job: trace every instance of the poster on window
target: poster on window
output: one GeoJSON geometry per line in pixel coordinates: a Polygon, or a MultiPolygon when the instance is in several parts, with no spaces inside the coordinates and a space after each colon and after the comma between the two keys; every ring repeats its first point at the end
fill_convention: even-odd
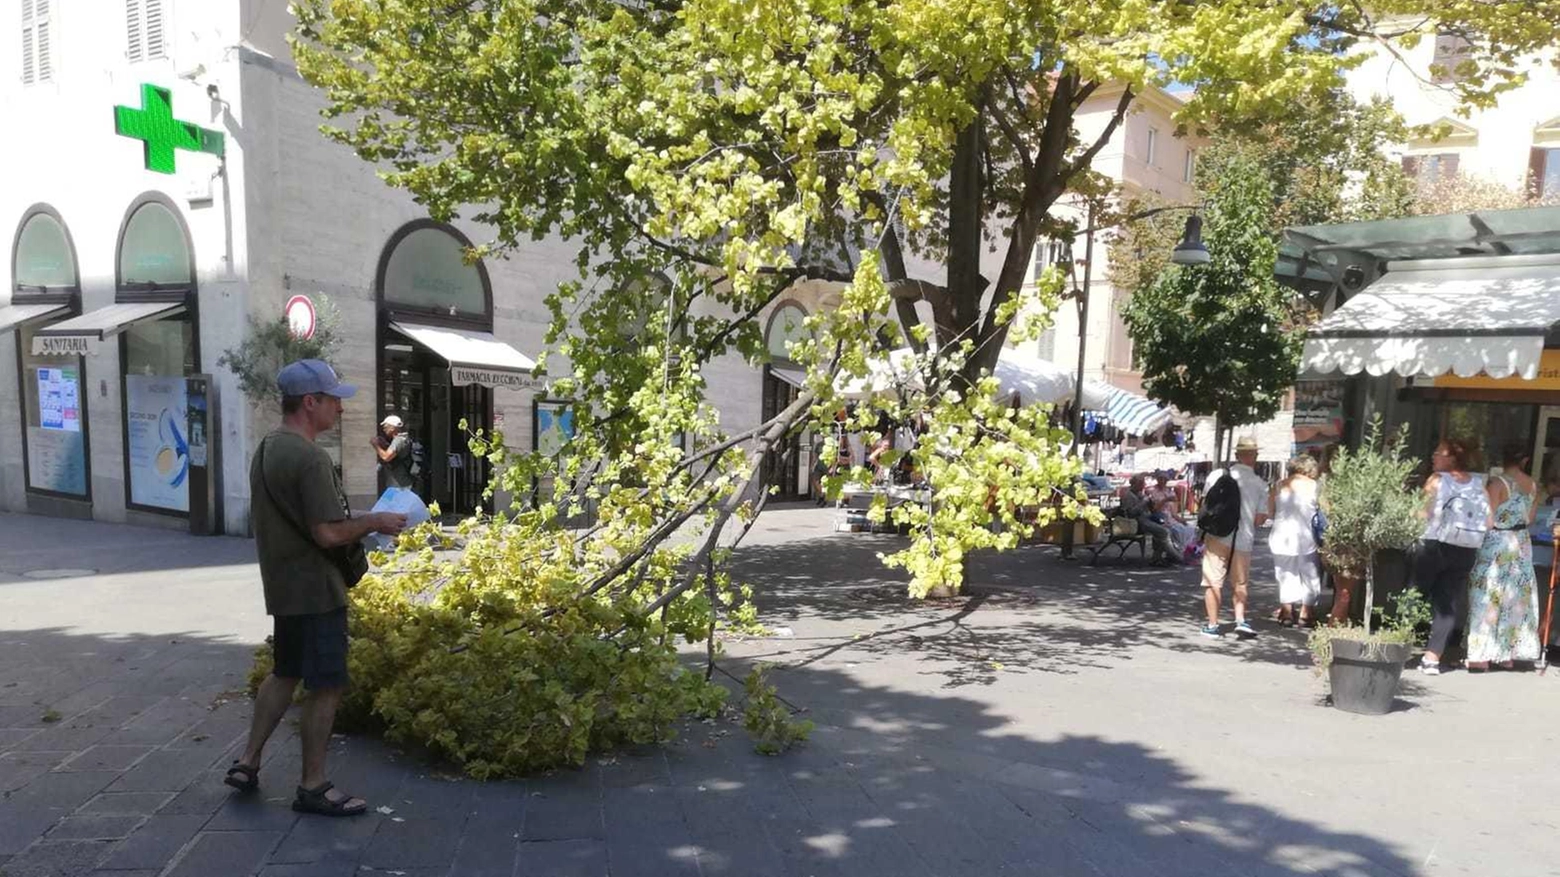
{"type": "Polygon", "coordinates": [[[81,432],[77,370],[65,368],[38,368],[37,377],[41,429],[81,432]]]}
{"type": "Polygon", "coordinates": [[[126,375],[126,400],[128,475],[130,482],[130,499],[133,504],[179,512],[189,511],[188,482],[189,459],[186,384],[184,377],[126,375]]]}
{"type": "Polygon", "coordinates": [[[1342,442],[1344,430],[1344,405],[1345,383],[1341,381],[1299,381],[1295,387],[1295,404],[1293,422],[1295,453],[1317,454],[1322,448],[1342,442]]]}
{"type": "Polygon", "coordinates": [[[37,391],[38,411],[37,426],[29,422],[26,433],[29,486],[33,489],[55,493],[82,496],[87,494],[85,442],[80,409],[79,369],[75,368],[37,368],[31,370],[37,391]]]}
{"type": "Polygon", "coordinates": [[[575,435],[575,423],[571,403],[564,401],[545,401],[537,400],[535,411],[535,450],[546,457],[553,458],[558,456],[562,449],[575,435]]]}

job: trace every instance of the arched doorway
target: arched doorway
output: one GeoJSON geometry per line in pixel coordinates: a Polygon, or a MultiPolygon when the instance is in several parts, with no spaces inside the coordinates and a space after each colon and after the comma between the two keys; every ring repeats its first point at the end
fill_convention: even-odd
{"type": "MultiPolygon", "coordinates": [[[[47,205],[35,205],[24,214],[13,243],[11,304],[0,308],[0,331],[14,330],[17,345],[22,457],[27,494],[91,502],[90,450],[82,356],[55,357],[33,353],[33,342],[37,329],[80,312],[79,274],[73,241],[60,215],[47,205]]],[[[90,516],[90,507],[83,507],[82,513],[90,516]]]]}
{"type": "MultiPolygon", "coordinates": [[[[790,359],[789,344],[810,337],[805,324],[807,313],[799,303],[788,301],[777,306],[765,328],[765,342],[772,361],[764,367],[761,409],[761,421],[767,421],[776,416],[797,400],[806,377],[805,369],[790,359]]],[[[764,464],[763,484],[776,489],[773,500],[795,500],[808,497],[810,485],[802,456],[803,436],[795,433],[788,437],[779,453],[770,455],[764,464]]]]}
{"type": "Polygon", "coordinates": [[[406,224],[392,236],[381,256],[376,279],[379,316],[377,335],[379,420],[393,413],[404,420],[411,435],[418,462],[417,490],[427,502],[438,502],[443,512],[466,513],[478,507],[491,475],[487,461],[470,454],[467,432],[492,431],[494,387],[530,387],[532,360],[493,336],[493,297],[489,276],[482,262],[465,260],[472,243],[454,227],[428,219],[406,224]]]}

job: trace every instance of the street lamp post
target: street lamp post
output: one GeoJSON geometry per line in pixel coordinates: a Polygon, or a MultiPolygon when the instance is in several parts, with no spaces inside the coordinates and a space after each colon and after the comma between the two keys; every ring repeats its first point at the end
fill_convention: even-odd
{"type": "MultiPolygon", "coordinates": [[[[1086,342],[1088,331],[1089,297],[1093,264],[1094,234],[1098,231],[1169,211],[1201,209],[1196,205],[1174,205],[1155,208],[1130,215],[1116,222],[1101,226],[1095,225],[1095,202],[1090,200],[1086,215],[1084,267],[1082,285],[1074,288],[1078,299],[1078,354],[1071,420],[1072,454],[1082,458],[1083,418],[1083,401],[1086,365],[1086,342]]],[[[1194,212],[1187,220],[1180,240],[1172,252],[1170,261],[1179,265],[1205,265],[1211,258],[1201,240],[1201,217],[1194,212]]],[[[1063,559],[1072,559],[1075,542],[1075,522],[1066,520],[1062,534],[1061,555],[1063,559]]]]}

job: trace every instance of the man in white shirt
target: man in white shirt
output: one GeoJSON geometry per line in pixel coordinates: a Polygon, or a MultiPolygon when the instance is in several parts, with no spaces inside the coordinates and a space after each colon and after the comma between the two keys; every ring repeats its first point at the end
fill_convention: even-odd
{"type": "Polygon", "coordinates": [[[1219,619],[1223,585],[1227,579],[1231,585],[1236,634],[1244,638],[1256,637],[1256,632],[1246,618],[1250,561],[1258,527],[1267,521],[1269,486],[1252,468],[1258,458],[1258,443],[1250,436],[1239,439],[1236,446],[1236,463],[1227,470],[1217,469],[1208,476],[1207,489],[1211,491],[1216,482],[1223,477],[1233,477],[1241,490],[1239,525],[1233,535],[1233,545],[1228,537],[1206,536],[1202,572],[1207,624],[1201,631],[1206,637],[1222,636],[1219,619]]]}

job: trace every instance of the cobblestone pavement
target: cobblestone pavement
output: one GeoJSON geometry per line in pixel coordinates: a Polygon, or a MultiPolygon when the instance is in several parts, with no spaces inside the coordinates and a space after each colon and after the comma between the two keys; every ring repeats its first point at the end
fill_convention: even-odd
{"type": "Polygon", "coordinates": [[[668,746],[594,757],[583,768],[518,782],[475,784],[367,738],[335,739],[331,771],[344,788],[387,810],[349,821],[296,816],[288,806],[299,765],[290,725],[269,748],[259,797],[234,797],[219,781],[248,721],[241,688],[251,649],[267,632],[248,541],[0,515],[0,874],[228,877],[587,875],[852,875],[1531,875],[1560,873],[1559,773],[1554,769],[1560,674],[1460,674],[1406,682],[1398,710],[1381,718],[1352,717],[1325,707],[1298,634],[1265,624],[1256,642],[1205,641],[1195,635],[1196,581],[1192,571],[1062,564],[1046,547],[976,561],[967,595],[954,601],[914,604],[874,557],[897,543],[890,537],[830,533],[831,512],[781,508],[767,514],[738,560],[739,575],[757,584],[775,637],[727,643],[729,670],[770,661],[780,693],[819,724],[807,746],[775,759],[756,755],[737,725],[693,723],[668,746]]]}

